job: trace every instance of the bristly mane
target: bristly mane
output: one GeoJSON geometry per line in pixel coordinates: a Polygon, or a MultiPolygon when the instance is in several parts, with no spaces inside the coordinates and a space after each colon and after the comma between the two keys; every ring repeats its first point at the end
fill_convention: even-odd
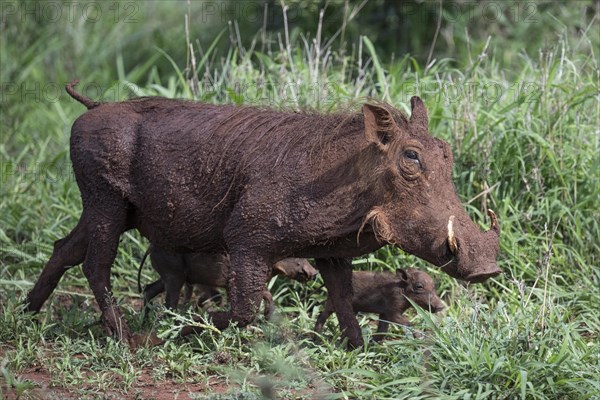
{"type": "MultiPolygon", "coordinates": [[[[228,174],[231,179],[230,189],[245,176],[244,171],[252,169],[259,165],[265,173],[272,172],[289,160],[292,154],[303,159],[294,162],[309,163],[324,171],[337,164],[339,159],[326,158],[335,147],[343,146],[347,149],[353,148],[357,137],[364,135],[364,118],[362,112],[346,110],[329,114],[322,114],[315,112],[280,111],[265,107],[203,104],[190,101],[174,100],[159,98],[138,98],[127,101],[142,113],[160,109],[164,113],[178,113],[178,130],[200,132],[205,136],[201,142],[221,141],[218,153],[211,153],[204,160],[198,160],[212,170],[201,179],[211,180],[213,174],[227,166],[231,167],[228,174]],[[198,128],[198,124],[205,116],[211,120],[210,124],[205,124],[198,128]],[[265,154],[269,155],[269,163],[260,164],[265,154]]],[[[408,129],[408,121],[403,114],[387,103],[372,101],[377,105],[387,110],[401,129],[408,129]]],[[[162,139],[166,147],[192,155],[199,150],[179,141],[173,141],[169,135],[164,135],[162,139]]],[[[362,157],[361,165],[354,164],[349,166],[376,174],[381,172],[375,160],[362,157]]],[[[169,132],[173,130],[172,126],[160,126],[163,120],[168,122],[169,118],[164,118],[158,121],[158,131],[169,132]]],[[[340,177],[348,174],[339,170],[340,177]]],[[[336,177],[329,177],[335,182],[336,177]]]]}
{"type": "MultiPolygon", "coordinates": [[[[214,107],[213,111],[223,116],[217,120],[218,127],[214,132],[208,133],[212,136],[217,133],[226,132],[227,141],[222,148],[224,154],[239,154],[242,168],[251,166],[254,158],[264,153],[276,154],[272,168],[277,168],[287,157],[290,151],[298,146],[312,149],[310,160],[317,162],[311,156],[324,154],[322,150],[335,144],[336,141],[364,132],[364,118],[362,112],[348,109],[328,114],[323,114],[313,111],[306,111],[276,110],[268,107],[221,105],[214,107]]],[[[378,101],[368,101],[387,110],[393,118],[396,125],[403,129],[408,131],[408,121],[405,115],[387,103],[378,101]]],[[[392,129],[393,124],[386,124],[392,129]]]]}

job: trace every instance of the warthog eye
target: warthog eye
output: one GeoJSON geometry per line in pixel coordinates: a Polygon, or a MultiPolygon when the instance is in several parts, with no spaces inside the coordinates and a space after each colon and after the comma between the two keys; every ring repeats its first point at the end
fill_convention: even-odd
{"type": "Polygon", "coordinates": [[[418,153],[413,150],[407,150],[404,152],[404,156],[409,159],[419,162],[418,153]]]}
{"type": "Polygon", "coordinates": [[[418,283],[415,285],[415,289],[418,290],[423,290],[424,288],[423,284],[418,283]]]}
{"type": "Polygon", "coordinates": [[[424,166],[422,162],[419,157],[419,145],[410,145],[403,149],[399,156],[398,164],[402,172],[403,177],[408,180],[412,180],[417,179],[424,170],[424,166]]]}

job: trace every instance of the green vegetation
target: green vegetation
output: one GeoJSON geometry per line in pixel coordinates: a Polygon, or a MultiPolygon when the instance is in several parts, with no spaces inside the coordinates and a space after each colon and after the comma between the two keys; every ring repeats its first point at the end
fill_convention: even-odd
{"type": "MultiPolygon", "coordinates": [[[[351,6],[331,5],[327,13],[341,16],[346,23],[319,22],[318,12],[302,2],[292,2],[303,18],[281,18],[282,30],[277,32],[247,23],[221,24],[222,9],[205,21],[200,2],[131,2],[75,3],[72,18],[65,14],[53,19],[45,3],[29,3],[39,14],[23,14],[20,3],[2,2],[1,40],[0,255],[0,398],[161,398],[192,392],[191,398],[248,399],[277,398],[470,399],[592,399],[600,397],[600,241],[600,124],[598,3],[581,1],[575,8],[557,3],[535,3],[533,19],[503,17],[490,24],[478,17],[488,3],[475,7],[471,18],[452,19],[446,13],[428,66],[427,60],[436,23],[425,30],[414,22],[412,42],[427,46],[417,54],[391,57],[387,49],[404,37],[376,38],[356,23],[389,2],[375,1],[355,16],[351,6]],[[113,101],[136,95],[163,95],[219,103],[256,104],[287,108],[327,110],[357,107],[369,96],[390,102],[406,111],[409,97],[418,93],[429,108],[431,133],[450,142],[455,155],[455,186],[471,216],[485,225],[485,208],[495,209],[502,228],[500,266],[506,273],[483,284],[466,286],[420,260],[389,247],[355,261],[357,269],[384,269],[415,266],[433,275],[448,309],[438,315],[412,311],[413,328],[396,327],[389,341],[346,352],[333,317],[320,337],[309,337],[327,293],[319,280],[305,286],[278,278],[270,283],[278,313],[271,323],[260,319],[247,329],[230,328],[221,333],[209,329],[185,340],[177,337],[177,328],[190,321],[190,313],[170,314],[157,305],[149,325],[142,325],[136,288],[137,265],[148,244],[136,231],[124,234],[113,270],[114,291],[135,331],[154,329],[167,343],[131,352],[105,335],[98,323],[99,313],[80,267],[69,270],[39,316],[20,313],[21,302],[51,253],[53,241],[65,236],[77,221],[82,206],[69,164],[68,145],[70,125],[84,108],[64,94],[63,85],[75,77],[82,80],[79,89],[88,96],[113,101]],[[91,22],[91,10],[91,3],[104,12],[91,22]],[[188,12],[190,23],[186,39],[184,16],[188,12]]],[[[368,317],[360,317],[367,341],[374,329],[368,317]]],[[[437,21],[434,3],[426,5],[426,21],[437,21]]],[[[143,283],[157,277],[149,267],[143,271],[143,283]]]]}

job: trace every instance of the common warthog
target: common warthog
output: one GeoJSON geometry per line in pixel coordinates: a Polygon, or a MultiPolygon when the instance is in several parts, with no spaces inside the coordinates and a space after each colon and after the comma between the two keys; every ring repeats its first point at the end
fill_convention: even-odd
{"type": "MultiPolygon", "coordinates": [[[[352,275],[353,295],[352,304],[354,312],[378,313],[380,318],[377,331],[380,335],[375,337],[375,340],[382,340],[390,322],[406,325],[411,325],[403,314],[412,304],[406,299],[409,299],[421,307],[434,313],[442,310],[445,306],[436,293],[434,281],[427,273],[413,268],[409,269],[398,269],[395,274],[390,272],[354,271],[352,275]]],[[[324,309],[318,317],[314,330],[320,332],[329,316],[335,311],[333,303],[329,297],[326,303],[324,309]]]]}
{"type": "Polygon", "coordinates": [[[227,291],[231,311],[210,313],[214,326],[224,330],[232,321],[243,327],[255,319],[264,287],[274,263],[288,257],[314,258],[331,298],[342,330],[354,347],[364,343],[352,308],[351,259],[391,243],[436,265],[454,277],[477,282],[499,273],[496,261],[499,245],[499,227],[492,213],[492,229],[483,233],[469,218],[456,195],[451,178],[453,161],[449,144],[429,135],[427,110],[419,97],[411,98],[412,115],[409,119],[386,103],[366,103],[358,113],[319,114],[275,111],[253,107],[205,104],[157,97],[144,97],[116,103],[97,103],[75,92],[73,83],[66,86],[69,94],[90,109],[76,120],[71,129],[70,156],[84,207],[78,224],[66,237],[55,242],[53,254],[26,299],[28,309],[38,312],[69,266],[81,264],[98,303],[108,332],[127,340],[132,337],[111,292],[110,275],[121,233],[136,227],[154,246],[173,252],[228,253],[232,262],[227,291]]]}
{"type": "MultiPolygon", "coordinates": [[[[166,291],[165,305],[170,308],[177,308],[182,287],[186,285],[186,303],[191,296],[192,285],[196,285],[199,290],[199,303],[217,295],[216,289],[226,287],[230,268],[229,256],[222,254],[192,253],[173,253],[151,246],[141,262],[138,274],[138,288],[141,292],[140,277],[141,270],[148,251],[154,269],[160,274],[160,279],[144,287],[144,306],[160,293],[166,291]]],[[[287,258],[273,264],[272,275],[282,275],[301,282],[306,282],[314,278],[318,272],[306,259],[294,258],[287,258]]],[[[269,290],[265,288],[262,294],[265,318],[269,319],[274,310],[273,300],[269,290]]]]}

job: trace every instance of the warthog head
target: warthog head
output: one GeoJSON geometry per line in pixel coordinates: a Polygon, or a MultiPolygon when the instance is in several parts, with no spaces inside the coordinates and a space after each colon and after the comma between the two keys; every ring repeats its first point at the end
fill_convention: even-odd
{"type": "Polygon", "coordinates": [[[449,144],[428,134],[428,113],[420,98],[414,96],[411,100],[412,113],[410,120],[394,109],[383,104],[365,104],[363,110],[366,136],[378,152],[383,165],[378,173],[384,179],[378,179],[384,190],[377,190],[385,195],[379,205],[371,209],[363,224],[369,223],[380,240],[399,246],[403,250],[426,260],[440,267],[451,276],[472,282],[480,282],[501,272],[496,263],[499,246],[500,229],[495,215],[490,209],[491,228],[483,233],[471,220],[463,208],[456,194],[452,181],[453,158],[449,144]]]}

